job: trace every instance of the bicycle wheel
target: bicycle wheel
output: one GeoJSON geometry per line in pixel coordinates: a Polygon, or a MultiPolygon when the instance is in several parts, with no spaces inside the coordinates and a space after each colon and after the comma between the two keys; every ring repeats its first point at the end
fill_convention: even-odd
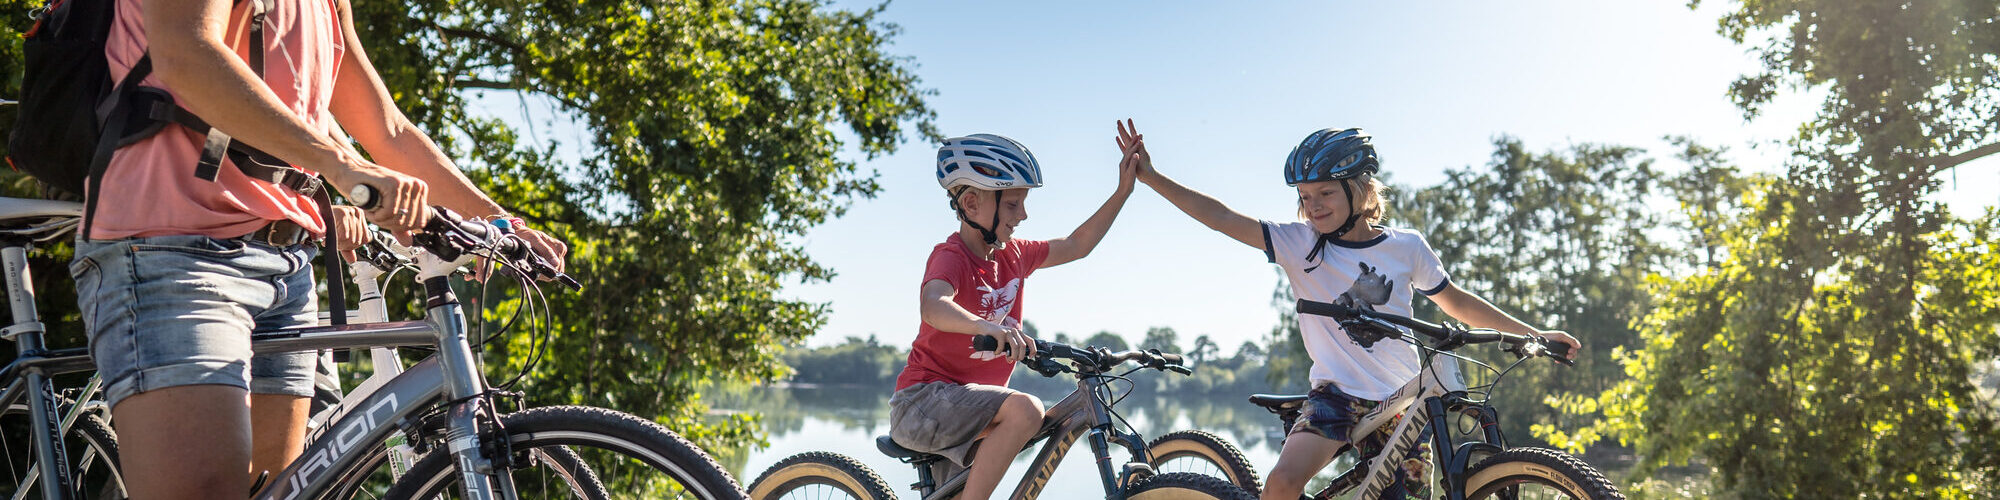
{"type": "Polygon", "coordinates": [[[868,467],[851,457],[831,452],[807,452],[788,457],[767,469],[748,487],[754,500],[816,499],[895,500],[894,489],[868,467]]]}
{"type": "Polygon", "coordinates": [[[1565,498],[1591,500],[1624,499],[1624,495],[1601,473],[1582,461],[1560,451],[1540,448],[1514,448],[1497,453],[1468,470],[1465,486],[1468,499],[1496,498],[1523,499],[1565,498]]]}
{"type": "MultiPolygon", "coordinates": [[[[65,435],[63,444],[70,462],[72,485],[77,489],[70,494],[79,499],[105,499],[120,500],[128,498],[122,475],[118,468],[118,447],[115,435],[107,424],[95,414],[86,413],[76,421],[65,435]]],[[[25,404],[14,404],[0,411],[0,448],[4,448],[7,482],[3,485],[7,498],[39,496],[41,488],[30,481],[46,471],[33,460],[31,417],[25,404]],[[35,471],[31,478],[30,469],[35,471]]]]}
{"type": "Polygon", "coordinates": [[[1127,491],[1127,498],[1131,500],[1186,500],[1209,499],[1232,500],[1255,500],[1257,496],[1218,477],[1184,472],[1158,474],[1139,481],[1127,491]]]}
{"type": "Polygon", "coordinates": [[[1218,477],[1254,494],[1261,493],[1261,482],[1256,472],[1240,450],[1226,440],[1212,433],[1196,430],[1184,430],[1166,434],[1152,441],[1147,448],[1154,457],[1150,464],[1158,473],[1187,472],[1218,477]]]}
{"type": "MultiPolygon", "coordinates": [[[[740,500],[748,496],[710,456],[672,432],[652,422],[602,408],[561,406],[536,408],[500,417],[512,450],[516,452],[510,475],[521,498],[614,498],[740,500]]],[[[386,498],[457,498],[463,494],[456,465],[450,453],[429,453],[386,493],[386,498]]]]}

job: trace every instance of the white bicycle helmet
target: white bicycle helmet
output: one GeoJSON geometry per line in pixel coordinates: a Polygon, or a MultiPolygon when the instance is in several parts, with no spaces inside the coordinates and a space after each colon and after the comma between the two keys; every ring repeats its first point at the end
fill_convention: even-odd
{"type": "Polygon", "coordinates": [[[1019,142],[995,134],[976,134],[968,136],[947,139],[937,152],[937,177],[941,186],[949,192],[960,186],[969,186],[987,190],[1042,187],[1043,181],[1039,165],[1030,151],[1019,142]]]}
{"type": "Polygon", "coordinates": [[[995,134],[975,134],[968,136],[947,139],[939,149],[937,159],[937,177],[940,184],[952,198],[949,203],[960,219],[979,231],[986,245],[993,245],[997,240],[995,230],[999,222],[999,197],[994,197],[995,210],[991,221],[984,225],[967,218],[956,197],[962,186],[992,191],[1008,189],[1042,187],[1043,181],[1038,163],[1030,151],[1019,142],[995,134]]]}

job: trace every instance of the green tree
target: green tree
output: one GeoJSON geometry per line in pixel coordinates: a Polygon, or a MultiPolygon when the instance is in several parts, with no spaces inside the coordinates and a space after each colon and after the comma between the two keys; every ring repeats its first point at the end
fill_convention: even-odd
{"type": "Polygon", "coordinates": [[[1305,349],[1296,310],[1296,298],[1282,270],[1277,270],[1278,278],[1272,297],[1272,304],[1278,313],[1278,322],[1265,337],[1265,381],[1271,389],[1277,391],[1302,393],[1310,388],[1309,378],[1312,361],[1305,349]]]}
{"type": "Polygon", "coordinates": [[[1131,349],[1128,342],[1121,336],[1112,332],[1106,331],[1101,331],[1083,340],[1085,345],[1091,346],[1100,347],[1114,351],[1123,351],[1131,349]]]}
{"type": "Polygon", "coordinates": [[[1253,340],[1245,340],[1238,348],[1232,358],[1239,363],[1262,363],[1265,355],[1265,349],[1253,340]]]}
{"type": "Polygon", "coordinates": [[[1158,349],[1163,352],[1172,353],[1181,353],[1182,349],[1178,345],[1179,334],[1171,327],[1160,326],[1149,328],[1143,341],[1138,347],[1142,349],[1158,349]]]}
{"type": "Polygon", "coordinates": [[[2000,6],[1993,1],[1901,2],[1830,0],[1745,1],[1722,18],[1720,33],[1739,43],[1755,43],[1765,70],[1738,80],[1728,92],[1748,117],[1784,90],[1816,90],[1826,96],[1818,114],[1789,145],[1795,152],[1784,180],[1758,185],[1740,217],[1717,216],[1683,205],[1717,226],[1722,256],[1697,272],[1656,282],[1657,308],[1640,323],[1645,347],[1627,358],[1626,368],[1635,378],[1600,397],[1608,418],[1603,427],[1638,448],[1647,467],[1700,457],[1716,469],[1721,488],[1745,498],[1972,497],[1993,495],[2000,472],[1994,410],[1980,401],[1969,377],[1971,363],[2000,355],[2000,286],[1995,275],[1994,211],[1977,221],[1958,220],[1930,199],[1943,172],[1994,152],[2000,105],[1995,84],[2000,72],[2000,6]]]}
{"type": "MultiPolygon", "coordinates": [[[[471,177],[513,213],[571,243],[570,272],[585,283],[583,292],[552,294],[546,360],[533,368],[522,389],[539,403],[591,403],[654,417],[709,447],[755,438],[751,420],[738,416],[720,426],[709,425],[695,388],[704,380],[769,380],[784,375],[780,347],[810,335],[824,323],[825,306],[778,296],[784,282],[826,280],[834,273],[806,255],[793,238],[878,190],[875,174],[836,154],[847,147],[870,157],[892,151],[913,129],[935,140],[923,91],[909,61],[883,52],[897,28],[875,19],[880,10],[842,11],[812,0],[762,0],[687,3],[622,0],[563,2],[407,0],[396,2],[353,2],[353,21],[399,107],[434,137],[471,177]],[[483,115],[473,99],[479,94],[552,102],[586,139],[580,158],[559,153],[556,142],[483,115]]],[[[7,76],[0,94],[18,95],[22,21],[40,0],[0,0],[0,68],[7,76]]],[[[534,336],[513,336],[489,358],[494,371],[510,375],[525,365],[534,336]]],[[[499,304],[489,314],[511,313],[511,305],[499,304]]]]}
{"type": "MultiPolygon", "coordinates": [[[[1517,138],[1496,138],[1491,159],[1485,166],[1448,170],[1445,181],[1422,189],[1391,189],[1390,219],[1420,231],[1436,251],[1457,286],[1477,294],[1533,326],[1569,331],[1587,346],[1573,370],[1539,362],[1517,367],[1493,396],[1495,406],[1509,414],[1502,421],[1509,436],[1537,436],[1559,442],[1571,440],[1555,430],[1581,427],[1595,416],[1566,417],[1556,406],[1577,405],[1625,377],[1609,353],[1636,345],[1637,334],[1630,324],[1651,306],[1643,279],[1677,254],[1656,239],[1653,229],[1664,222],[1651,205],[1662,176],[1640,149],[1628,147],[1584,144],[1549,153],[1529,152],[1517,138]]],[[[1512,357],[1493,348],[1471,347],[1459,352],[1503,367],[1512,357]]],[[[1414,300],[1419,315],[1447,321],[1429,300],[1414,300]]],[[[1467,364],[1468,375],[1484,374],[1467,364]]]]}
{"type": "Polygon", "coordinates": [[[1215,344],[1209,335],[1204,334],[1196,337],[1188,354],[1191,361],[1198,365],[1203,363],[1208,360],[1214,359],[1219,351],[1219,346],[1215,344]]]}

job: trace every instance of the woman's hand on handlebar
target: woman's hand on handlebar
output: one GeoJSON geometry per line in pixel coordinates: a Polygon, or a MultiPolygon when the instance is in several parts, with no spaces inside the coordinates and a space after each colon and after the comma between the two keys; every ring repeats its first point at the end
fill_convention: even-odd
{"type": "Polygon", "coordinates": [[[353,262],[357,259],[354,250],[366,243],[371,237],[363,210],[357,207],[342,205],[332,206],[333,212],[333,220],[331,224],[331,230],[338,236],[339,246],[338,251],[345,262],[353,262]]]}
{"type": "Polygon", "coordinates": [[[517,228],[514,235],[529,244],[533,251],[550,265],[559,273],[565,272],[566,264],[567,245],[560,240],[542,232],[527,228],[517,228]]]}
{"type": "Polygon", "coordinates": [[[340,172],[326,172],[327,178],[337,186],[349,187],[347,195],[363,208],[368,219],[396,237],[399,243],[410,245],[410,235],[422,229],[429,219],[428,189],[423,180],[363,161],[340,172]]]}

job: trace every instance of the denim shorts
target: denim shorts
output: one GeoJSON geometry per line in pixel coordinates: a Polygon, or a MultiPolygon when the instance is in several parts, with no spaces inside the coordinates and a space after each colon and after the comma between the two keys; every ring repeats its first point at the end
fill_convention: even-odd
{"type": "Polygon", "coordinates": [[[312,326],[317,323],[317,303],[312,263],[317,248],[302,245],[280,248],[238,239],[220,239],[202,236],[158,236],[111,240],[79,240],[71,267],[91,352],[105,386],[105,397],[112,406],[135,394],[171,387],[198,385],[225,385],[246,389],[255,394],[312,396],[316,355],[312,351],[252,356],[251,331],[312,326]]]}

